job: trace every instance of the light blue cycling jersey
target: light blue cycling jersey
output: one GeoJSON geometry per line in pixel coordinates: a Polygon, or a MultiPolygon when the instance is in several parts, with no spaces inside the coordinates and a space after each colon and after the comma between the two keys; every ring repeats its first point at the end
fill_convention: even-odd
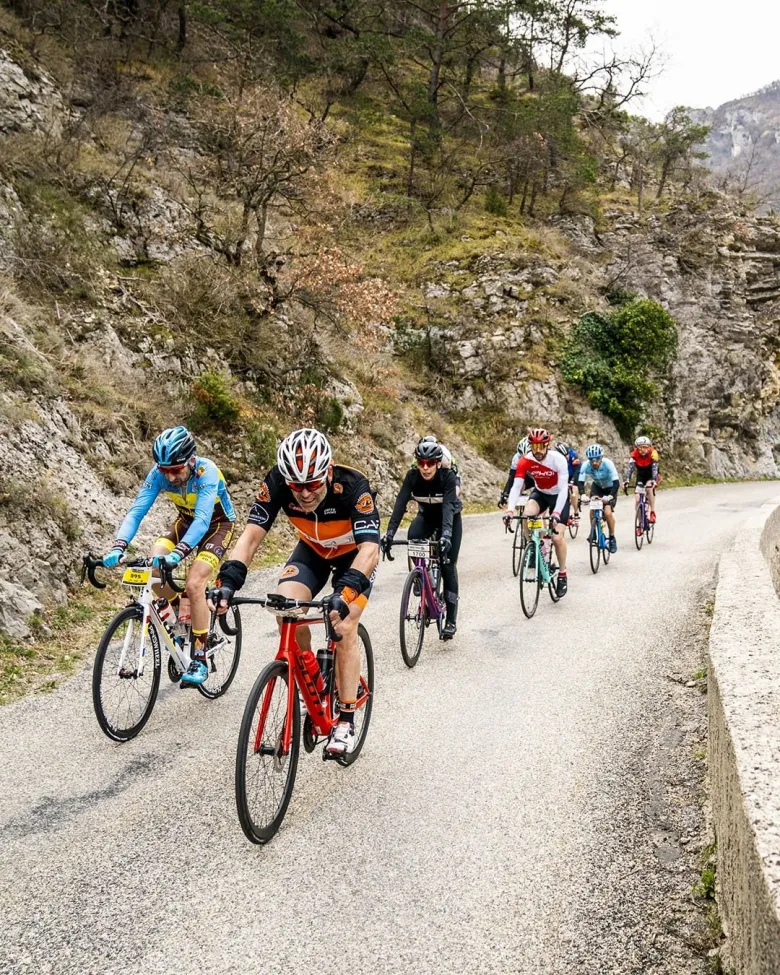
{"type": "Polygon", "coordinates": [[[590,476],[596,484],[602,487],[611,487],[616,480],[619,484],[620,479],[616,468],[613,462],[606,458],[602,458],[599,469],[594,469],[590,460],[586,460],[585,464],[581,465],[578,477],[579,483],[584,484],[586,477],[590,476]]]}
{"type": "Polygon", "coordinates": [[[117,539],[129,543],[135,535],[141,522],[160,493],[164,492],[177,508],[179,516],[192,521],[178,547],[186,551],[196,547],[215,520],[235,522],[236,513],[228,492],[224,476],[214,462],[208,459],[197,457],[193,472],[186,485],[179,487],[170,485],[156,464],[149,472],[117,534],[117,539]]]}

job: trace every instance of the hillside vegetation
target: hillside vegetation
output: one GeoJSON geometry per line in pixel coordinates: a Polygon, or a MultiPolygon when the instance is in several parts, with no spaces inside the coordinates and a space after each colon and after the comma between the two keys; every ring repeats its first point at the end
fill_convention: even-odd
{"type": "MultiPolygon", "coordinates": [[[[741,336],[730,360],[737,382],[700,361],[709,348],[723,349],[723,335],[694,335],[701,318],[690,311],[705,280],[711,315],[720,315],[721,288],[712,284],[712,261],[724,264],[722,301],[738,302],[735,273],[718,248],[746,253],[774,246],[775,225],[738,224],[730,202],[708,188],[696,148],[705,130],[680,109],[658,126],[629,114],[652,64],[646,56],[586,64],[580,57],[586,42],[618,30],[596,0],[485,2],[326,0],[13,0],[0,9],[0,317],[4,472],[0,486],[0,621],[9,694],[24,672],[51,668],[38,652],[56,637],[52,605],[63,615],[80,550],[105,546],[148,465],[150,439],[163,427],[182,420],[194,426],[205,453],[221,462],[241,511],[275,452],[277,437],[297,424],[316,424],[332,436],[339,457],[366,468],[386,509],[418,433],[434,431],[455,448],[470,502],[492,502],[519,431],[539,421],[577,441],[598,436],[619,454],[635,431],[649,429],[661,441],[667,465],[688,473],[738,474],[766,452],[764,433],[780,384],[741,367],[757,358],[741,336]],[[720,403],[709,426],[702,416],[720,403]]],[[[771,453],[760,470],[773,474],[771,453]]]]}

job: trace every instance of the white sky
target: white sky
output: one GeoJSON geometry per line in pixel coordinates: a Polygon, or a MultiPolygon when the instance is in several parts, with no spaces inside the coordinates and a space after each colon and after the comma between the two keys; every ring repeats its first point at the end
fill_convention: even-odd
{"type": "Polygon", "coordinates": [[[715,107],[732,99],[748,94],[780,77],[780,2],[776,0],[677,0],[605,0],[602,9],[616,17],[621,36],[614,41],[614,49],[619,53],[649,45],[651,34],[665,55],[666,67],[661,75],[649,83],[650,96],[642,103],[633,106],[635,112],[659,120],[675,105],[682,104],[698,108],[715,107]]]}

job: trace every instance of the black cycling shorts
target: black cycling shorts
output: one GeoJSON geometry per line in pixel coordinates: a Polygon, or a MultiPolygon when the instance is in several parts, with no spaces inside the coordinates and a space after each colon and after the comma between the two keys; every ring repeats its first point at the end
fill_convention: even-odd
{"type": "MultiPolygon", "coordinates": [[[[299,541],[290,556],[278,579],[279,583],[291,581],[300,582],[310,590],[313,598],[326,586],[332,574],[332,581],[334,588],[344,573],[351,567],[355,557],[355,552],[349,552],[334,559],[324,559],[303,541],[299,541]]],[[[354,601],[358,606],[365,607],[371,592],[371,587],[354,601]]],[[[373,585],[375,573],[373,573],[370,580],[373,585]]]]}
{"type": "Polygon", "coordinates": [[[652,480],[651,473],[652,475],[652,466],[642,467],[636,467],[636,485],[645,485],[648,481],[652,480]]]}
{"type": "MultiPolygon", "coordinates": [[[[558,495],[542,492],[535,488],[531,494],[529,500],[535,501],[539,506],[540,514],[544,514],[549,511],[551,514],[555,509],[558,495]]],[[[560,514],[560,521],[565,525],[568,521],[570,509],[570,503],[568,497],[560,514]]]]}
{"type": "Polygon", "coordinates": [[[617,493],[612,486],[603,486],[596,483],[592,482],[589,489],[589,497],[599,497],[603,498],[609,496],[613,497],[610,506],[614,509],[617,503],[617,493]]]}

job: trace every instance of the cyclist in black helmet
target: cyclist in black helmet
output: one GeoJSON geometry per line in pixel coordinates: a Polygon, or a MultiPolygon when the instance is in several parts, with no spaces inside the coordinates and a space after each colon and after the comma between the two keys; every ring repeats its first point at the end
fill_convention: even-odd
{"type": "Polygon", "coordinates": [[[451,639],[456,631],[458,592],[457,560],[462,538],[462,519],[457,491],[457,475],[453,469],[442,466],[444,452],[441,444],[424,438],[418,443],[414,455],[417,465],[409,470],[398,493],[386,533],[382,541],[383,550],[390,557],[392,541],[410,500],[418,502],[418,512],[408,530],[407,537],[411,540],[427,539],[437,532],[441,541],[442,569],[446,607],[446,622],[442,632],[442,639],[451,639]]]}

